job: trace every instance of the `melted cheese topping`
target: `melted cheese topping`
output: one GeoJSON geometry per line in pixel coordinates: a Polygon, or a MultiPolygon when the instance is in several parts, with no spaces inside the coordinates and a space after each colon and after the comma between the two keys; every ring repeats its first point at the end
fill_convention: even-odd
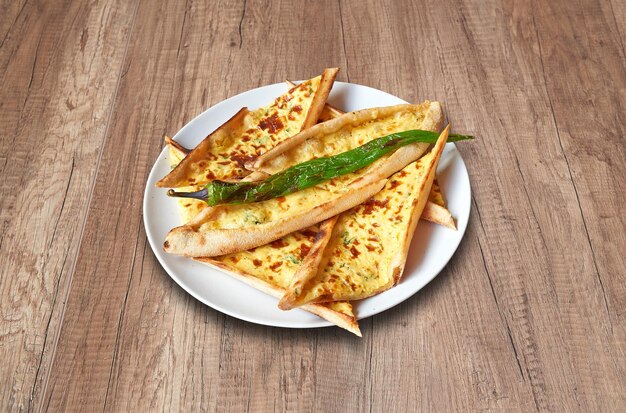
{"type": "Polygon", "coordinates": [[[436,178],[435,179],[432,185],[428,200],[440,206],[445,208],[445,201],[442,194],[441,189],[436,178]]]}
{"type": "MultiPolygon", "coordinates": [[[[393,113],[389,116],[379,118],[356,124],[347,124],[335,132],[308,139],[300,144],[267,161],[260,169],[268,174],[274,174],[297,164],[316,158],[332,156],[358,147],[372,140],[392,133],[415,129],[422,129],[426,112],[431,104],[423,103],[393,113]]],[[[426,150],[428,144],[415,144],[421,146],[426,150]]]]}
{"type": "MultiPolygon", "coordinates": [[[[299,267],[303,259],[309,251],[320,228],[316,225],[303,230],[295,232],[269,244],[249,250],[213,258],[213,260],[219,262],[235,271],[241,272],[264,281],[269,284],[284,289],[288,287],[294,274],[299,267]]],[[[192,220],[202,209],[206,208],[206,202],[192,199],[177,199],[181,219],[184,224],[192,220]]],[[[321,304],[334,311],[345,315],[351,318],[355,318],[352,305],[347,302],[336,302],[321,304]]],[[[169,145],[169,158],[170,164],[173,168],[184,158],[185,154],[179,151],[173,146],[169,145]]],[[[185,191],[198,190],[199,186],[180,188],[185,191]]]]}
{"type": "Polygon", "coordinates": [[[211,143],[210,150],[206,152],[202,158],[190,165],[191,170],[187,180],[190,185],[201,185],[216,179],[224,180],[240,178],[250,174],[243,165],[248,161],[252,160],[300,131],[305,121],[313,99],[320,83],[321,75],[290,89],[287,93],[278,97],[274,102],[269,105],[247,113],[240,124],[230,130],[219,139],[214,139],[211,143]]]}
{"type": "Polygon", "coordinates": [[[333,230],[332,236],[324,252],[318,272],[303,288],[302,297],[304,302],[359,299],[367,297],[390,288],[394,284],[393,261],[402,250],[408,235],[410,218],[420,195],[420,187],[423,183],[427,172],[423,166],[430,161],[433,154],[429,153],[417,161],[412,163],[391,177],[383,190],[364,203],[341,214],[333,230]]]}
{"type": "MultiPolygon", "coordinates": [[[[199,200],[188,198],[177,198],[178,207],[181,219],[183,225],[190,221],[202,210],[207,207],[206,202],[199,200]]],[[[185,157],[185,153],[180,151],[172,145],[168,145],[169,152],[168,155],[171,168],[173,168],[185,157]]],[[[182,187],[178,190],[185,192],[198,191],[202,186],[195,185],[195,186],[182,187]]]]}
{"type": "Polygon", "coordinates": [[[289,194],[285,196],[264,201],[246,204],[216,206],[216,213],[208,220],[200,225],[199,232],[217,229],[228,229],[243,228],[258,225],[270,225],[274,222],[288,219],[306,211],[310,211],[314,206],[337,199],[348,191],[348,185],[363,174],[352,173],[326,181],[316,186],[289,194]]]}
{"type": "Polygon", "coordinates": [[[307,229],[295,232],[271,243],[249,250],[217,257],[216,260],[235,268],[248,274],[264,280],[281,288],[287,288],[293,276],[304,258],[308,253],[319,229],[317,225],[307,229]]]}

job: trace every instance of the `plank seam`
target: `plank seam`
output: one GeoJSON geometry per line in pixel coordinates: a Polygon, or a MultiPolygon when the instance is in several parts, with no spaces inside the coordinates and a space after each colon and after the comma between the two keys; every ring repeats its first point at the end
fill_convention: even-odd
{"type": "MultiPolygon", "coordinates": [[[[178,58],[180,53],[185,25],[188,13],[188,4],[189,4],[188,0],[186,0],[185,5],[185,10],[179,38],[178,48],[177,49],[176,62],[178,63],[178,58]]],[[[176,67],[178,67],[177,63],[176,67]]]]}
{"type": "MultiPolygon", "coordinates": [[[[494,287],[492,278],[486,263],[486,260],[480,237],[476,237],[480,252],[483,265],[485,271],[498,313],[504,326],[506,327],[510,345],[513,351],[521,377],[525,382],[527,379],[523,372],[519,355],[512,336],[510,326],[506,318],[503,313],[494,287]]],[[[476,201],[474,197],[472,197],[477,216],[483,233],[486,233],[484,227],[481,215],[476,201]]],[[[532,391],[534,401],[538,411],[539,409],[538,402],[533,392],[532,391]]]]}
{"type": "Polygon", "coordinates": [[[21,15],[25,7],[28,2],[28,0],[26,0],[23,4],[20,10],[12,23],[9,27],[4,37],[0,43],[0,50],[8,37],[9,33],[11,32],[17,21],[21,15]]]}
{"type": "Polygon", "coordinates": [[[103,411],[106,411],[108,396],[114,369],[119,350],[119,341],[127,303],[128,295],[132,281],[134,271],[133,271],[136,258],[137,248],[139,241],[139,236],[141,229],[141,224],[138,224],[137,229],[135,246],[133,252],[133,258],[130,267],[130,276],[127,285],[127,287],[119,317],[116,332],[116,336],[113,355],[111,362],[110,371],[104,401],[103,411]]]}
{"type": "MultiPolygon", "coordinates": [[[[54,314],[54,310],[59,294],[59,286],[62,278],[62,272],[68,257],[70,251],[66,251],[61,268],[60,266],[61,272],[58,276],[55,284],[54,295],[52,302],[51,309],[46,326],[44,337],[44,342],[35,374],[32,388],[30,393],[29,402],[29,410],[32,410],[31,402],[33,402],[37,385],[39,375],[43,361],[46,347],[46,343],[48,339],[48,335],[54,314]]],[[[54,229],[48,247],[50,249],[56,235],[57,227],[63,213],[65,203],[67,198],[67,194],[70,186],[73,175],[75,162],[75,158],[73,155],[71,166],[70,173],[65,190],[63,199],[59,214],[54,226],[54,229]]]]}
{"type": "Polygon", "coordinates": [[[243,42],[242,27],[243,21],[245,17],[246,12],[247,0],[244,0],[243,5],[243,9],[241,17],[238,25],[239,43],[239,49],[243,48],[242,47],[243,42]]]}

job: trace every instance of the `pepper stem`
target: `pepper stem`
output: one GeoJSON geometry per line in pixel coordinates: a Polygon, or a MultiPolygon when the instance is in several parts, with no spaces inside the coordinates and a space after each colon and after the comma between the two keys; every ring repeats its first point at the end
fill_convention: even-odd
{"type": "Polygon", "coordinates": [[[208,194],[207,188],[206,187],[198,191],[192,192],[177,192],[172,189],[168,189],[167,195],[172,197],[191,198],[206,201],[208,194]]]}

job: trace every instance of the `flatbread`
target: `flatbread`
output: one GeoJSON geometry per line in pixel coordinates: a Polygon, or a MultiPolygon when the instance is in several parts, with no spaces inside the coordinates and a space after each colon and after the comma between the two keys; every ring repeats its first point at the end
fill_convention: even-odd
{"type": "Polygon", "coordinates": [[[243,108],[230,119],[209,135],[195,148],[166,176],[157,182],[157,186],[175,188],[204,185],[213,180],[236,180],[247,176],[251,171],[244,169],[244,165],[292,136],[316,123],[322,111],[338,70],[334,68],[325,70],[322,75],[304,82],[292,88],[269,105],[253,111],[243,108]]]}
{"type": "MultiPolygon", "coordinates": [[[[378,191],[385,184],[384,179],[416,160],[424,153],[429,145],[419,143],[405,146],[357,172],[332,179],[316,186],[275,199],[243,205],[221,205],[205,209],[195,220],[186,225],[175,228],[168,234],[164,244],[165,251],[186,256],[216,256],[249,249],[271,242],[288,234],[320,222],[361,203],[378,191]]],[[[298,139],[302,145],[307,145],[311,139],[297,138],[316,128],[315,140],[331,147],[331,151],[362,145],[369,135],[376,133],[370,140],[382,135],[409,129],[436,130],[443,120],[440,104],[427,102],[421,105],[402,105],[386,108],[374,108],[343,116],[315,126],[293,137],[289,141],[298,139]]],[[[289,160],[299,163],[309,159],[302,159],[299,153],[289,160]]],[[[314,158],[317,152],[308,149],[305,154],[314,158]]],[[[265,165],[270,165],[276,158],[271,158],[265,165]]]]}
{"type": "Polygon", "coordinates": [[[325,248],[312,247],[279,305],[283,310],[309,303],[330,302],[340,300],[358,300],[383,292],[398,283],[403,272],[409,246],[418,220],[428,199],[438,162],[447,138],[449,128],[445,128],[431,152],[392,176],[382,190],[369,200],[341,214],[338,218],[325,248]],[[319,262],[319,266],[315,265],[308,266],[308,262],[319,262]]]}
{"type": "MultiPolygon", "coordinates": [[[[225,272],[241,281],[270,295],[279,298],[283,296],[291,279],[317,237],[326,236],[325,233],[320,233],[317,225],[302,231],[291,234],[274,243],[251,250],[214,258],[195,258],[195,260],[211,266],[225,272]]],[[[344,329],[353,333],[360,337],[361,333],[351,302],[334,302],[330,303],[305,305],[302,309],[317,315],[344,329]]],[[[179,210],[183,224],[187,223],[206,207],[206,202],[189,199],[178,199],[179,205],[179,210]]],[[[174,165],[184,157],[187,150],[171,139],[166,139],[170,161],[174,165]]]]}

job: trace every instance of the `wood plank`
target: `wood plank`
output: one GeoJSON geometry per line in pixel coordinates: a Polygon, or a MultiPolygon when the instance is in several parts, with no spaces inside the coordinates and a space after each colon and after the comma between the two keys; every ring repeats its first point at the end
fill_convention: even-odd
{"type": "Polygon", "coordinates": [[[84,410],[103,409],[108,388],[108,382],[119,334],[118,326],[123,318],[133,260],[133,254],[143,240],[138,238],[141,230],[141,196],[148,168],[160,149],[173,83],[175,59],[185,11],[185,4],[159,3],[159,6],[138,4],[127,12],[136,16],[131,31],[119,87],[95,183],[93,195],[76,266],[51,373],[45,395],[44,406],[45,410],[58,411],[74,408],[84,410]]]}
{"type": "MultiPolygon", "coordinates": [[[[237,92],[288,77],[301,78],[318,74],[323,66],[315,67],[316,56],[308,51],[309,42],[330,43],[333,24],[320,11],[337,3],[317,4],[305,14],[301,7],[252,2],[238,5],[204,5],[200,2],[191,2],[183,8],[173,3],[153,11],[140,9],[132,36],[125,70],[99,175],[78,263],[47,395],[47,408],[54,410],[71,406],[103,406],[108,410],[147,409],[174,409],[191,406],[206,409],[217,407],[263,409],[267,407],[296,408],[313,400],[299,395],[313,393],[313,372],[308,368],[303,373],[302,366],[312,366],[315,350],[311,332],[298,332],[293,342],[293,331],[268,329],[224,317],[198,304],[172,283],[156,262],[146,243],[139,221],[140,202],[125,202],[140,193],[165,131],[173,132],[207,106],[237,92]],[[288,39],[296,57],[281,58],[288,39]],[[309,20],[302,36],[293,34],[303,29],[293,15],[309,20]],[[139,78],[146,85],[144,93],[135,88],[139,78]],[[142,52],[146,49],[160,51],[149,56],[142,52]],[[275,56],[271,59],[259,60],[257,56],[275,56]],[[143,108],[136,102],[153,102],[143,108]]],[[[328,60],[342,60],[340,44],[327,46],[328,60]]],[[[336,358],[336,352],[330,347],[324,353],[336,358]]],[[[328,338],[338,333],[324,331],[328,338]]]]}
{"type": "Polygon", "coordinates": [[[38,4],[34,2],[4,2],[1,22],[0,71],[2,78],[0,97],[0,176],[0,273],[0,317],[0,375],[5,383],[0,389],[0,411],[32,409],[39,401],[48,372],[87,210],[90,191],[122,63],[124,44],[130,22],[127,2],[96,2],[86,3],[57,1],[38,4]]]}
{"type": "MultiPolygon", "coordinates": [[[[493,286],[494,296],[490,306],[467,319],[478,303],[458,312],[437,305],[409,310],[404,306],[375,319],[374,357],[386,348],[392,348],[389,359],[406,360],[406,348],[427,349],[392,370],[387,361],[373,366],[374,408],[382,410],[397,406],[412,407],[412,402],[425,411],[442,405],[450,408],[528,408],[528,401],[539,409],[604,410],[623,404],[624,362],[622,337],[611,333],[599,283],[593,271],[593,257],[587,241],[571,177],[559,141],[545,87],[532,13],[541,7],[509,2],[465,2],[431,5],[425,2],[409,7],[347,6],[343,12],[351,80],[358,83],[369,77],[391,87],[390,91],[410,100],[439,99],[446,103],[451,124],[476,134],[480,140],[460,147],[474,182],[476,207],[465,243],[476,233],[486,265],[484,271],[477,270],[476,250],[468,256],[458,255],[464,266],[463,277],[476,276],[469,285],[480,290],[458,293],[459,279],[442,292],[444,304],[489,299],[486,286],[493,286]],[[426,338],[388,329],[388,323],[377,332],[378,319],[391,318],[396,310],[408,321],[404,330],[429,334],[426,338]],[[407,401],[404,389],[389,391],[389,371],[398,372],[393,382],[406,383],[417,375],[416,393],[423,397],[407,401]],[[428,320],[457,327],[431,335],[428,320]],[[358,45],[364,41],[382,52],[380,61],[358,45]],[[473,341],[463,333],[468,322],[482,333],[473,341]],[[506,328],[495,332],[490,324],[499,318],[493,311],[498,310],[506,328]],[[472,349],[453,366],[449,360],[468,348],[472,349]],[[518,357],[523,380],[515,377],[514,360],[518,357]],[[370,37],[363,40],[359,27],[372,27],[370,37]],[[464,343],[455,354],[449,343],[464,343]],[[435,382],[419,386],[431,377],[434,364],[435,382]],[[510,338],[513,352],[507,354],[505,342],[510,338]],[[393,348],[393,339],[403,339],[403,345],[393,348]],[[436,350],[445,342],[447,354],[436,350]],[[509,369],[503,368],[508,359],[509,369]]],[[[428,289],[418,298],[425,301],[432,290],[428,289]]],[[[455,272],[454,262],[443,273],[455,272]]]]}
{"type": "Polygon", "coordinates": [[[622,209],[626,202],[626,184],[622,178],[626,172],[626,58],[619,38],[614,31],[607,30],[613,22],[613,11],[600,3],[589,1],[584,4],[584,14],[567,2],[553,3],[548,7],[538,10],[535,22],[542,66],[556,129],[573,183],[584,227],[583,234],[587,237],[593,258],[593,272],[597,276],[609,316],[622,330],[626,325],[626,270],[626,219],[622,209]],[[558,22],[559,31],[555,29],[554,21],[558,22]]]}
{"type": "MultiPolygon", "coordinates": [[[[371,384],[372,410],[429,411],[533,409],[531,391],[518,364],[516,347],[511,342],[506,323],[494,298],[479,246],[480,224],[474,211],[464,242],[452,261],[429,287],[405,303],[374,318],[372,330],[363,333],[373,337],[371,384]]],[[[483,128],[475,129],[475,122],[455,119],[465,114],[472,114],[464,106],[450,109],[450,100],[459,99],[452,93],[454,84],[467,81],[454,72],[446,71],[441,66],[447,57],[453,65],[460,61],[459,56],[449,56],[452,50],[441,50],[439,36],[445,36],[449,24],[444,17],[446,10],[436,17],[424,2],[410,7],[381,7],[375,1],[363,7],[346,7],[344,18],[351,81],[380,87],[410,101],[417,102],[428,98],[441,100],[448,109],[447,113],[458,129],[475,133],[483,140],[483,128]],[[361,41],[378,43],[374,46],[383,53],[380,60],[372,58],[367,51],[357,46],[361,41]],[[371,27],[370,38],[363,40],[359,28],[364,25],[371,27]],[[408,25],[412,27],[410,33],[402,29],[408,25]],[[390,69],[388,62],[395,62],[390,69]]],[[[449,42],[462,42],[450,35],[449,42]]],[[[459,144],[465,158],[467,148],[459,144]]],[[[472,148],[478,141],[466,145],[472,148]]]]}

